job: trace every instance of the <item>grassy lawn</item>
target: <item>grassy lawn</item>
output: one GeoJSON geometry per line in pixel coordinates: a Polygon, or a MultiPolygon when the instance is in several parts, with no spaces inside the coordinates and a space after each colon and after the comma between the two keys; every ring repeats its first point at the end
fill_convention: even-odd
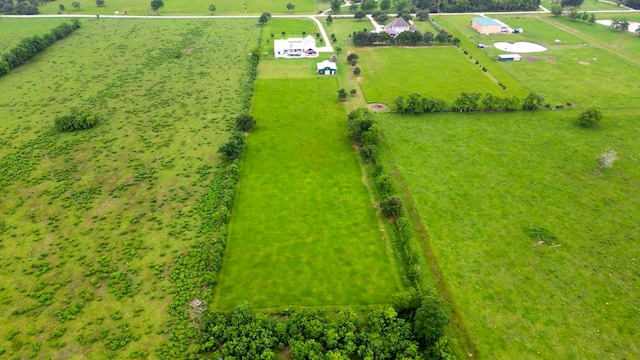
{"type": "Polygon", "coordinates": [[[512,43],[522,41],[537,43],[551,49],[558,49],[574,45],[584,44],[585,40],[573,35],[542,20],[537,16],[529,16],[529,17],[510,15],[502,15],[496,19],[504,22],[512,28],[522,28],[525,32],[518,34],[504,34],[488,35],[480,34],[469,26],[472,16],[443,16],[435,18],[438,24],[448,29],[453,27],[476,44],[483,43],[488,46],[492,46],[493,42],[508,42],[512,43]],[[555,39],[561,40],[561,44],[555,45],[555,39]]]}
{"type": "MultiPolygon", "coordinates": [[[[601,1],[593,0],[585,0],[582,4],[578,9],[578,11],[582,11],[605,10],[619,10],[623,11],[627,9],[617,6],[617,5],[601,1]]],[[[541,0],[541,5],[550,11],[552,7],[552,2],[549,0],[541,0]]]]}
{"type": "Polygon", "coordinates": [[[391,105],[398,96],[405,96],[411,93],[416,92],[426,96],[445,99],[450,101],[459,96],[461,92],[477,92],[484,93],[489,92],[502,96],[526,96],[524,88],[515,86],[504,91],[495,83],[476,65],[456,47],[435,47],[404,48],[398,47],[368,48],[357,48],[351,49],[359,55],[362,72],[361,79],[361,86],[368,103],[378,102],[391,105]]]}
{"type": "MultiPolygon", "coordinates": [[[[640,37],[636,34],[628,32],[621,32],[615,31],[609,27],[598,24],[591,25],[580,22],[572,22],[565,18],[548,17],[546,20],[569,31],[578,32],[591,43],[595,44],[600,47],[606,48],[615,53],[630,60],[640,64],[640,57],[637,56],[640,52],[640,37]]],[[[606,20],[614,17],[618,17],[626,19],[630,21],[640,21],[640,14],[626,13],[622,14],[598,14],[598,19],[606,20]]]]}
{"type": "MultiPolygon", "coordinates": [[[[220,15],[260,14],[265,11],[274,14],[314,14],[329,7],[329,5],[323,5],[320,1],[308,0],[292,2],[295,6],[294,10],[289,12],[286,7],[287,2],[272,0],[246,1],[247,7],[245,12],[243,5],[245,1],[227,0],[197,0],[193,1],[168,1],[164,3],[164,7],[158,10],[160,15],[210,15],[208,8],[210,4],[215,4],[217,9],[214,15],[220,15]]],[[[150,6],[150,0],[107,0],[104,7],[99,8],[94,1],[80,2],[82,6],[78,9],[73,8],[70,2],[59,0],[53,2],[40,5],[40,14],[56,14],[60,13],[59,4],[65,4],[65,14],[114,14],[117,10],[120,14],[139,15],[155,15],[150,6]]]]}
{"type": "Polygon", "coordinates": [[[640,351],[640,334],[637,330],[640,287],[638,272],[640,225],[640,195],[636,192],[640,175],[637,114],[635,110],[606,111],[607,117],[598,129],[585,130],[574,125],[578,111],[542,111],[533,113],[446,115],[413,117],[390,114],[379,114],[388,144],[429,234],[430,241],[450,290],[479,351],[473,358],[564,359],[611,359],[634,358],[640,351]],[[600,153],[609,146],[618,152],[621,160],[603,174],[594,174],[600,153]],[[539,245],[524,230],[533,226],[544,227],[557,236],[556,247],[539,245]]]}
{"type": "MultiPolygon", "coordinates": [[[[168,305],[172,300],[173,286],[167,278],[177,255],[185,252],[199,236],[199,218],[192,210],[218,162],[217,147],[227,139],[229,122],[242,110],[241,96],[246,90],[247,53],[255,46],[260,30],[253,20],[128,20],[98,20],[83,21],[83,27],[2,78],[0,99],[0,317],[0,351],[12,358],[128,358],[144,351],[150,353],[169,339],[168,305]],[[53,117],[70,112],[71,107],[90,108],[104,119],[94,129],[62,134],[53,131],[53,117]]],[[[34,19],[34,28],[42,26],[39,19],[34,19]]]]}
{"type": "Polygon", "coordinates": [[[2,18],[0,21],[0,54],[10,49],[24,38],[36,35],[43,35],[48,33],[55,27],[64,22],[71,23],[72,19],[50,18],[29,19],[19,18],[2,18]]]}
{"type": "MultiPolygon", "coordinates": [[[[542,95],[554,105],[573,102],[587,106],[594,105],[609,107],[624,107],[637,102],[640,85],[640,65],[637,58],[629,54],[636,49],[635,44],[621,40],[621,44],[627,44],[628,53],[619,54],[611,50],[617,45],[607,48],[603,46],[607,41],[611,42],[615,36],[626,38],[634,34],[609,33],[609,29],[595,25],[572,23],[574,30],[565,25],[571,22],[549,17],[537,17],[502,18],[508,25],[525,28],[524,34],[508,34],[509,42],[522,41],[536,42],[549,47],[549,51],[537,53],[524,54],[535,61],[522,61],[515,63],[505,63],[495,62],[531,91],[542,95]],[[551,39],[561,39],[561,45],[550,45],[551,39]],[[559,21],[558,26],[553,26],[559,21]]],[[[506,35],[481,36],[468,27],[468,19],[461,17],[438,17],[438,23],[456,33],[471,37],[472,41],[468,48],[478,56],[485,56],[492,60],[504,52],[491,47],[484,49],[471,48],[473,43],[483,42],[489,45],[496,41],[505,41],[506,35]]]]}
{"type": "Polygon", "coordinates": [[[337,101],[338,82],[334,76],[302,79],[262,79],[257,81],[252,112],[258,123],[256,130],[249,137],[242,165],[243,171],[229,229],[229,237],[216,306],[226,309],[248,300],[255,308],[268,308],[292,305],[318,306],[341,305],[365,305],[389,302],[392,294],[399,289],[399,281],[384,232],[380,232],[377,218],[367,191],[361,180],[362,173],[345,129],[345,110],[337,101]]]}

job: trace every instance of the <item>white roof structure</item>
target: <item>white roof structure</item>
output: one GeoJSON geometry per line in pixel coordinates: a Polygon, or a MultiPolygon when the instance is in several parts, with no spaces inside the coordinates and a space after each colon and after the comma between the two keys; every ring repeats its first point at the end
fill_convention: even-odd
{"type": "Polygon", "coordinates": [[[328,60],[324,60],[324,61],[317,63],[317,70],[319,70],[326,69],[327,67],[333,70],[337,70],[337,64],[328,60]]]}
{"type": "Polygon", "coordinates": [[[315,38],[311,36],[307,36],[304,38],[293,38],[274,40],[274,54],[276,58],[280,57],[289,58],[312,57],[317,57],[318,55],[315,38]]]}

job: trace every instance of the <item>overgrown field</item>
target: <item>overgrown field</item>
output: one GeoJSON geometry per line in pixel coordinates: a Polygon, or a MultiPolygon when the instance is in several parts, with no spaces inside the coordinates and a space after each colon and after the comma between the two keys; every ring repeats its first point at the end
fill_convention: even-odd
{"type": "Polygon", "coordinates": [[[0,79],[0,86],[5,89],[0,96],[0,257],[0,315],[4,320],[0,332],[0,352],[15,358],[70,358],[81,355],[88,358],[161,356],[153,351],[168,341],[170,331],[185,331],[175,328],[167,306],[182,292],[174,287],[168,278],[185,275],[172,272],[175,259],[199,239],[199,218],[193,209],[209,181],[218,160],[217,147],[227,139],[231,120],[242,111],[243,103],[250,95],[247,54],[257,43],[260,31],[254,20],[99,20],[84,22],[82,28],[0,79]],[[71,108],[90,109],[101,119],[95,128],[74,133],[59,133],[53,130],[53,117],[70,113],[71,108]]]}
{"type": "MultiPolygon", "coordinates": [[[[489,72],[485,72],[457,47],[435,47],[405,48],[352,48],[351,51],[356,52],[360,58],[359,65],[362,71],[361,80],[361,88],[368,102],[373,103],[384,103],[390,106],[398,96],[405,96],[411,93],[418,93],[425,96],[451,101],[459,96],[463,92],[478,92],[483,94],[489,92],[495,95],[523,97],[527,95],[526,90],[519,86],[512,86],[504,90],[497,84],[503,80],[493,78],[489,72]]],[[[489,60],[484,60],[481,64],[489,60]]]]}
{"type": "MultiPolygon", "coordinates": [[[[157,11],[161,15],[210,15],[209,5],[214,4],[217,8],[213,15],[219,15],[260,14],[264,12],[279,14],[297,13],[302,14],[314,14],[327,9],[330,5],[319,0],[291,1],[295,6],[294,10],[289,11],[286,6],[288,2],[273,0],[247,1],[223,0],[202,0],[188,1],[173,0],[164,2],[164,6],[157,11]]],[[[107,0],[104,7],[97,7],[95,1],[80,1],[81,5],[80,9],[72,8],[71,1],[58,0],[38,6],[41,14],[61,14],[59,4],[65,5],[65,14],[114,14],[117,10],[120,14],[139,15],[153,15],[157,13],[150,8],[150,2],[146,0],[131,1],[127,0],[107,0]]]]}
{"type": "Polygon", "coordinates": [[[2,18],[0,21],[0,54],[10,49],[17,44],[24,38],[36,35],[43,35],[49,33],[54,28],[64,22],[70,23],[71,19],[55,18],[40,18],[36,19],[14,18],[2,18]]]}
{"type": "MultiPolygon", "coordinates": [[[[382,232],[366,188],[361,181],[362,173],[345,128],[345,111],[337,101],[338,82],[334,76],[292,79],[261,79],[257,80],[252,112],[257,120],[257,127],[248,138],[233,216],[229,228],[229,240],[218,295],[217,307],[228,309],[246,300],[258,309],[292,305],[318,306],[379,304],[389,302],[393,293],[401,287],[387,236],[382,232]]],[[[296,60],[271,60],[260,66],[287,61],[296,60]]],[[[308,63],[313,70],[316,64],[308,63]]]]}
{"type": "Polygon", "coordinates": [[[640,336],[636,326],[640,316],[640,274],[638,270],[640,227],[640,197],[636,190],[640,176],[637,117],[637,110],[621,111],[608,110],[603,125],[596,129],[583,129],[575,125],[576,111],[552,112],[419,116],[380,115],[388,145],[430,236],[430,241],[450,290],[476,343],[479,358],[632,358],[639,352],[640,336]],[[594,173],[600,153],[606,148],[616,149],[620,158],[613,168],[601,174],[594,173]],[[528,233],[535,228],[548,230],[551,236],[543,238],[530,237],[528,233]]]}

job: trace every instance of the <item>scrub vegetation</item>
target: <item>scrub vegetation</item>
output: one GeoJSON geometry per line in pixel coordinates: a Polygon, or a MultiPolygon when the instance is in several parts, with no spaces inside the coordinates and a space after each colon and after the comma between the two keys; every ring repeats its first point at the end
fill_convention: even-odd
{"type": "Polygon", "coordinates": [[[170,304],[195,301],[177,279],[193,273],[195,263],[183,255],[204,238],[197,204],[209,185],[219,160],[216,149],[225,142],[237,116],[246,110],[252,88],[247,55],[257,43],[260,31],[253,20],[180,21],[110,20],[83,21],[83,27],[1,78],[2,89],[13,89],[0,93],[0,194],[0,249],[2,286],[0,311],[5,322],[0,331],[0,352],[13,358],[70,358],[80,353],[92,358],[127,358],[164,356],[186,350],[184,340],[188,330],[170,304]],[[71,133],[59,133],[54,127],[54,117],[71,115],[74,107],[91,112],[102,119],[94,128],[71,133]]]}

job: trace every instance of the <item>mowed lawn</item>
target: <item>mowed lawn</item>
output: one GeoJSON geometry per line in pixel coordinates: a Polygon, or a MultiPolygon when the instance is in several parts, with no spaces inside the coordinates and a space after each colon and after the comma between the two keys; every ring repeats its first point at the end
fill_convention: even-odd
{"type": "Polygon", "coordinates": [[[257,128],[248,138],[242,165],[242,175],[231,221],[225,259],[218,291],[217,307],[227,309],[248,300],[256,308],[284,307],[291,305],[318,306],[341,305],[365,305],[389,302],[393,293],[399,290],[399,281],[387,242],[379,229],[378,221],[367,191],[361,180],[363,176],[346,130],[346,113],[337,100],[338,79],[317,77],[305,79],[269,79],[257,81],[252,114],[257,118],[257,128]]]}
{"type": "Polygon", "coordinates": [[[432,247],[450,290],[478,350],[473,358],[521,359],[632,359],[640,353],[639,311],[640,305],[640,241],[640,148],[637,143],[640,133],[637,124],[638,110],[605,110],[606,118],[597,129],[584,129],[574,125],[578,112],[572,110],[501,114],[449,114],[421,117],[379,114],[388,145],[427,229],[432,247]],[[620,160],[602,174],[594,173],[600,153],[606,148],[617,150],[620,160]],[[541,244],[527,235],[526,228],[547,228],[558,240],[541,244]]]}
{"type": "Polygon", "coordinates": [[[398,96],[405,96],[415,92],[433,98],[439,98],[452,101],[463,92],[478,92],[483,94],[489,92],[496,95],[505,96],[526,96],[525,91],[519,87],[503,90],[457,47],[441,47],[436,46],[411,48],[405,47],[365,48],[356,48],[352,49],[359,57],[359,65],[362,71],[361,80],[361,87],[368,103],[383,103],[391,106],[398,96]]]}

